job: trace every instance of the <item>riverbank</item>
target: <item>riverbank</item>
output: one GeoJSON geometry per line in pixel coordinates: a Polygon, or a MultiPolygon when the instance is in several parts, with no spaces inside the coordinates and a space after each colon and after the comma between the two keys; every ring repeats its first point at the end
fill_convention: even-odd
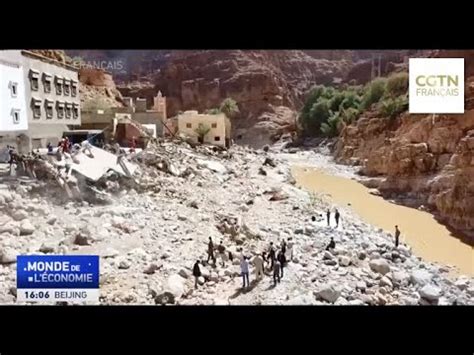
{"type": "Polygon", "coordinates": [[[269,153],[236,147],[230,150],[232,156],[206,155],[183,144],[176,146],[171,157],[179,169],[158,170],[155,166],[141,165],[136,177],[136,185],[122,186],[105,206],[82,202],[71,202],[60,206],[52,198],[14,185],[1,194],[0,207],[4,213],[0,222],[2,250],[0,270],[0,303],[15,303],[15,258],[18,254],[35,253],[97,254],[101,256],[100,304],[293,304],[381,305],[390,304],[474,304],[474,280],[470,277],[451,278],[449,267],[422,260],[404,245],[394,250],[392,239],[383,229],[370,225],[344,204],[338,205],[343,217],[343,224],[336,229],[333,220],[328,228],[323,218],[311,224],[310,217],[335,205],[323,199],[313,198],[305,191],[297,187],[291,173],[292,167],[303,162],[346,177],[353,174],[348,168],[328,163],[328,158],[309,151],[292,154],[270,149],[269,153]],[[251,272],[251,288],[242,291],[238,255],[241,247],[244,254],[251,257],[265,250],[272,241],[275,245],[291,237],[294,243],[294,259],[289,263],[281,282],[275,287],[270,275],[257,282],[251,272]],[[196,290],[191,272],[195,260],[207,260],[206,250],[209,236],[216,245],[221,241],[235,257],[233,262],[227,261],[225,265],[205,265],[200,268],[203,275],[196,290]],[[332,236],[337,247],[331,252],[324,250],[332,236]]]}

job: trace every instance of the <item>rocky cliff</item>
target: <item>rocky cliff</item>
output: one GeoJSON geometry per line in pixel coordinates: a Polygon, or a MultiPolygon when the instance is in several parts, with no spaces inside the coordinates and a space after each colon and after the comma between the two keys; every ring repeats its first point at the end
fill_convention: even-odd
{"type": "Polygon", "coordinates": [[[194,109],[201,111],[219,106],[225,98],[230,97],[237,101],[241,114],[233,121],[234,135],[243,135],[244,140],[264,144],[273,135],[294,128],[297,109],[301,107],[304,95],[310,87],[316,84],[331,84],[335,78],[343,79],[350,68],[351,62],[345,59],[330,60],[326,59],[317,59],[301,51],[269,51],[209,50],[176,53],[155,79],[156,85],[168,99],[168,110],[171,116],[183,110],[194,109]]]}
{"type": "Polygon", "coordinates": [[[344,128],[335,147],[335,157],[338,162],[362,165],[361,173],[372,177],[381,176],[383,179],[372,180],[371,185],[377,187],[386,197],[405,198],[405,202],[425,206],[433,210],[439,218],[454,228],[471,236],[470,241],[474,243],[474,147],[474,75],[474,52],[439,51],[434,55],[442,57],[466,57],[466,96],[465,115],[411,115],[407,113],[394,120],[382,118],[370,113],[353,124],[344,128]]]}

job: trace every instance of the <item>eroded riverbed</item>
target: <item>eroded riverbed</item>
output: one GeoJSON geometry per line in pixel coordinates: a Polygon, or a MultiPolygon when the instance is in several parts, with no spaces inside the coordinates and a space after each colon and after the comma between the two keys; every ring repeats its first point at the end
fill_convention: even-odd
{"type": "Polygon", "coordinates": [[[306,167],[294,166],[292,172],[298,185],[310,191],[327,195],[333,202],[350,208],[366,222],[390,232],[394,233],[394,226],[398,224],[401,231],[401,241],[411,246],[415,254],[429,261],[437,262],[446,265],[454,265],[460,273],[472,276],[474,275],[474,248],[462,242],[457,238],[443,225],[436,221],[430,213],[392,203],[380,197],[370,194],[369,189],[357,181],[328,174],[320,170],[306,167]]]}

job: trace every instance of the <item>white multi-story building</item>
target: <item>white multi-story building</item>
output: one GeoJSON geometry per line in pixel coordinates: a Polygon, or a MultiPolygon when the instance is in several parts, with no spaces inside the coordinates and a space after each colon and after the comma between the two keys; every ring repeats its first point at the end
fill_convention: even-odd
{"type": "Polygon", "coordinates": [[[23,134],[27,132],[28,128],[28,121],[25,92],[24,71],[21,61],[7,56],[2,56],[0,50],[0,137],[1,145],[17,145],[19,140],[23,134]]]}
{"type": "MultiPolygon", "coordinates": [[[[70,65],[24,50],[6,50],[0,52],[0,58],[7,62],[16,63],[22,68],[22,77],[18,81],[23,89],[24,111],[26,115],[27,131],[17,137],[17,141],[15,145],[20,153],[25,153],[40,147],[46,147],[47,143],[57,144],[64,131],[68,131],[71,126],[81,126],[79,86],[78,70],[70,65]]],[[[0,85],[8,84],[0,76],[0,85]]],[[[0,145],[4,145],[4,139],[0,139],[0,145]]],[[[2,115],[2,121],[6,120],[2,115]]]]}

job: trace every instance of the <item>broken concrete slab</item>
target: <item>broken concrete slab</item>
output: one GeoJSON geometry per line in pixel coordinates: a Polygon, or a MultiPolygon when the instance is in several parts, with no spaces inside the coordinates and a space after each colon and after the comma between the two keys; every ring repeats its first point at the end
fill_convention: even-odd
{"type": "Polygon", "coordinates": [[[92,146],[91,149],[94,159],[85,154],[81,153],[77,154],[75,158],[80,164],[72,163],[72,170],[94,181],[98,180],[110,170],[112,170],[122,175],[126,176],[133,175],[138,167],[124,158],[119,159],[116,155],[99,148],[92,146]],[[121,159],[122,164],[119,163],[121,159]]]}

